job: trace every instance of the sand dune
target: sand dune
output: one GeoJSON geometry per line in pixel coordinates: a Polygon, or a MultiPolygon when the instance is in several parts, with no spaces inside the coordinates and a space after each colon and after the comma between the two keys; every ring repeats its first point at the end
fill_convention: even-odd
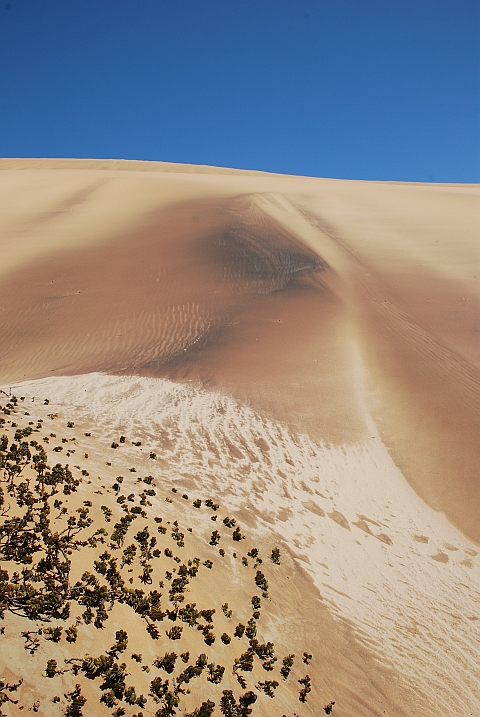
{"type": "MultiPolygon", "coordinates": [[[[186,490],[208,490],[266,538],[276,534],[308,577],[329,616],[330,682],[339,695],[336,714],[408,714],[414,705],[425,714],[475,714],[478,710],[478,594],[480,391],[479,187],[342,181],[148,163],[54,160],[3,160],[0,164],[0,194],[2,267],[0,277],[0,382],[20,395],[49,398],[59,411],[96,426],[110,440],[119,431],[140,435],[162,458],[162,470],[186,490]],[[349,630],[350,667],[339,659],[342,625],[349,630]]],[[[311,608],[301,620],[325,620],[311,608]]]]}

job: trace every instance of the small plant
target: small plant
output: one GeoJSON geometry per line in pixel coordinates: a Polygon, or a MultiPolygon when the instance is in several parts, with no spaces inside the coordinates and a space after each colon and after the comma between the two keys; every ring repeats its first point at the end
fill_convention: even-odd
{"type": "Polygon", "coordinates": [[[282,661],[282,668],[280,669],[280,673],[285,681],[290,673],[294,663],[295,654],[288,654],[282,661]]]}
{"type": "Polygon", "coordinates": [[[126,631],[122,630],[118,630],[115,635],[116,641],[113,645],[108,652],[108,654],[116,658],[118,653],[124,652],[127,648],[128,642],[128,635],[126,631]]]}
{"type": "Polygon", "coordinates": [[[262,691],[271,698],[275,697],[274,690],[280,685],[276,680],[270,681],[260,682],[257,684],[257,688],[262,691]]]}
{"type": "Polygon", "coordinates": [[[260,571],[257,570],[255,578],[255,582],[257,586],[263,590],[263,592],[262,596],[264,597],[268,597],[268,583],[266,579],[264,574],[260,571]]]}
{"type": "Polygon", "coordinates": [[[198,509],[199,508],[201,507],[201,503],[203,502],[199,499],[197,499],[193,501],[193,506],[198,509]]]}
{"type": "Polygon", "coordinates": [[[207,677],[208,681],[214,684],[218,684],[222,681],[225,670],[225,667],[211,663],[207,665],[208,671],[209,673],[207,677]]]}
{"type": "Polygon", "coordinates": [[[253,639],[256,637],[257,631],[257,627],[254,619],[252,617],[248,622],[245,631],[245,633],[248,639],[253,639]]]}
{"type": "Polygon", "coordinates": [[[207,702],[202,702],[202,704],[192,712],[185,715],[185,717],[210,717],[213,713],[215,707],[215,703],[209,700],[205,701],[207,702]]]}
{"type": "Polygon", "coordinates": [[[63,629],[63,628],[58,626],[54,628],[50,627],[44,630],[45,639],[57,643],[60,641],[63,629]]]}
{"type": "Polygon", "coordinates": [[[83,713],[82,709],[86,702],[86,698],[82,696],[81,691],[80,685],[76,684],[75,688],[72,692],[65,695],[70,703],[67,708],[65,712],[65,717],[83,717],[83,713]]]}
{"type": "Polygon", "coordinates": [[[270,558],[272,562],[278,565],[280,564],[280,551],[276,546],[272,551],[270,558]]]}
{"type": "Polygon", "coordinates": [[[102,511],[104,515],[106,523],[107,522],[111,522],[111,518],[113,513],[111,509],[106,506],[102,505],[101,508],[102,511]]]}
{"type": "Polygon", "coordinates": [[[307,652],[304,652],[303,655],[302,660],[304,664],[309,665],[311,661],[313,656],[307,652]]]}
{"type": "Polygon", "coordinates": [[[74,624],[65,630],[66,638],[67,642],[71,643],[75,643],[77,639],[78,631],[77,626],[74,624]]]}
{"type": "Polygon", "coordinates": [[[217,545],[220,540],[220,536],[221,537],[219,532],[215,530],[215,531],[212,532],[210,540],[210,545],[215,546],[217,545]]]}
{"type": "Polygon", "coordinates": [[[49,678],[53,678],[57,673],[58,675],[57,665],[57,661],[53,659],[51,659],[47,661],[47,663],[46,668],[44,672],[45,676],[49,678]]]}
{"type": "Polygon", "coordinates": [[[224,614],[227,618],[230,618],[232,615],[232,611],[233,610],[229,609],[229,605],[228,602],[222,605],[222,610],[224,614]]]}
{"type": "Polygon", "coordinates": [[[205,502],[206,506],[210,508],[215,511],[217,511],[220,506],[219,505],[219,504],[214,503],[212,499],[207,499],[205,502]]]}
{"type": "Polygon", "coordinates": [[[172,640],[177,640],[181,639],[183,628],[180,626],[175,626],[170,629],[170,630],[166,632],[167,637],[172,640]]]}
{"type": "Polygon", "coordinates": [[[227,633],[223,633],[221,636],[221,642],[227,645],[230,644],[231,640],[231,638],[227,633]]]}
{"type": "Polygon", "coordinates": [[[167,653],[162,657],[155,660],[153,664],[156,668],[162,669],[169,674],[170,674],[174,671],[177,658],[177,654],[174,652],[170,652],[172,653],[167,653]]]}
{"type": "Polygon", "coordinates": [[[299,684],[304,685],[300,691],[299,696],[299,701],[303,703],[307,702],[306,698],[307,694],[311,692],[311,681],[309,675],[307,675],[302,679],[298,680],[299,684]]]}
{"type": "Polygon", "coordinates": [[[243,536],[238,526],[237,526],[234,531],[232,535],[233,540],[236,541],[240,541],[244,539],[246,537],[244,536],[243,536]]]}

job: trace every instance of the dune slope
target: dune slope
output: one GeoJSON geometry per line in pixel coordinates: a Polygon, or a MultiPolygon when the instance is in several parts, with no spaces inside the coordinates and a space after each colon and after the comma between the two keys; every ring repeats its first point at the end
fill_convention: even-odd
{"type": "MultiPolygon", "coordinates": [[[[108,446],[120,432],[139,437],[161,460],[161,478],[188,492],[209,493],[268,544],[274,537],[302,572],[308,605],[285,608],[293,631],[296,623],[318,627],[322,658],[315,669],[322,684],[306,714],[322,714],[320,702],[335,699],[334,715],[407,714],[414,704],[432,716],[448,710],[467,716],[478,711],[478,599],[480,379],[479,187],[340,181],[147,163],[53,160],[4,160],[0,165],[0,194],[2,266],[0,276],[0,380],[6,393],[24,396],[48,424],[47,410],[36,405],[47,397],[62,420],[81,421],[94,434],[95,472],[110,472],[108,446]]],[[[136,458],[150,466],[147,453],[136,458]]]]}

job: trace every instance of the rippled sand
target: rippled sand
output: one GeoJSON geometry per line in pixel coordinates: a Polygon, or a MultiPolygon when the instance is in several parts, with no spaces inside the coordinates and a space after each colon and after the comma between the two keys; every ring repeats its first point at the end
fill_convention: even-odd
{"type": "Polygon", "coordinates": [[[184,488],[206,488],[261,532],[278,534],[311,579],[331,617],[330,650],[335,652],[337,625],[348,626],[352,641],[348,649],[356,676],[342,663],[348,685],[342,714],[403,714],[414,705],[425,714],[476,714],[479,707],[479,544],[480,320],[478,235],[480,210],[478,187],[337,181],[157,164],[42,160],[4,160],[0,163],[2,267],[0,277],[0,381],[25,395],[48,396],[62,411],[71,410],[108,431],[127,430],[146,437],[162,457],[164,470],[184,488]]]}

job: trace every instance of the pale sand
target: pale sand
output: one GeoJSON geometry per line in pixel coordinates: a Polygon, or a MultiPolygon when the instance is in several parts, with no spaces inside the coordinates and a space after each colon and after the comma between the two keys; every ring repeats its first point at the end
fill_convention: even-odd
{"type": "MultiPolygon", "coordinates": [[[[465,716],[476,713],[480,707],[479,664],[480,557],[476,545],[467,539],[440,514],[427,507],[410,488],[389,455],[364,406],[371,436],[361,442],[332,447],[314,441],[306,435],[294,435],[288,428],[219,393],[156,379],[89,374],[77,377],[44,379],[11,387],[19,395],[51,398],[47,409],[86,425],[94,423],[106,447],[120,432],[145,441],[144,460],[150,449],[157,452],[162,474],[189,493],[208,494],[235,511],[235,515],[264,535],[277,534],[310,576],[332,614],[352,627],[355,638],[387,667],[393,669],[404,685],[405,708],[410,700],[408,692],[413,690],[422,714],[437,715],[446,710],[465,716]]],[[[363,393],[361,365],[353,366],[360,404],[363,393]]],[[[364,668],[371,680],[370,666],[364,668]]]]}
{"type": "Polygon", "coordinates": [[[28,383],[22,391],[48,396],[113,431],[114,426],[134,427],[161,451],[166,467],[180,484],[205,486],[266,532],[275,531],[295,551],[337,620],[349,620],[357,640],[393,669],[416,695],[424,714],[455,713],[469,715],[478,712],[478,560],[473,541],[479,542],[479,328],[480,317],[478,237],[480,211],[478,187],[337,181],[153,164],[39,160],[4,160],[0,177],[2,272],[0,299],[3,345],[0,374],[3,383],[55,375],[86,375],[28,383]],[[158,379],[108,377],[98,372],[150,375],[158,379]]]}

